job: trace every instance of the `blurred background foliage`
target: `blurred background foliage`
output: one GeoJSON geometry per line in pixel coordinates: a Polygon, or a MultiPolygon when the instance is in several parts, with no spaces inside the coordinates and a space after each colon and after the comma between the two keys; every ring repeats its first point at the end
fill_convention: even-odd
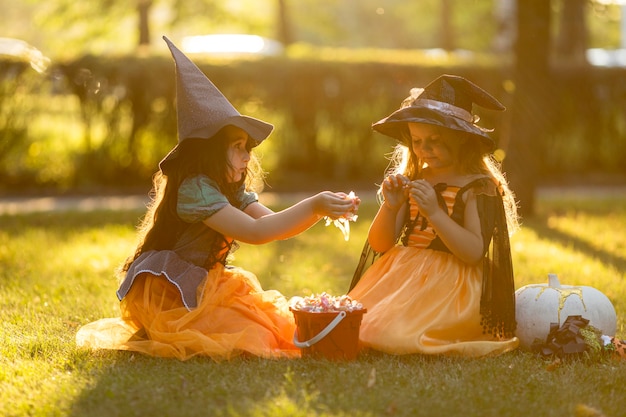
{"type": "MultiPolygon", "coordinates": [[[[180,46],[185,36],[221,33],[255,34],[280,41],[284,47],[280,54],[235,56],[189,54],[241,113],[267,120],[277,127],[270,140],[259,147],[265,169],[270,171],[269,185],[277,190],[343,184],[371,186],[382,178],[393,141],[371,132],[370,124],[396,109],[411,87],[422,86],[444,72],[466,76],[511,106],[516,89],[515,56],[516,29],[515,0],[222,0],[96,0],[84,3],[67,0],[0,0],[4,23],[0,36],[21,39],[36,47],[42,54],[0,55],[0,191],[71,191],[131,187],[147,188],[159,161],[176,142],[174,64],[161,37],[164,33],[180,46]]],[[[542,181],[558,181],[564,178],[623,177],[626,157],[626,69],[622,66],[591,65],[587,58],[588,50],[622,50],[621,5],[593,0],[528,0],[542,8],[548,5],[549,39],[537,39],[534,47],[548,47],[549,70],[536,76],[546,79],[544,96],[528,99],[549,102],[540,131],[535,131],[530,156],[542,181]]],[[[480,112],[483,126],[496,128],[494,135],[505,155],[512,131],[525,128],[524,123],[510,124],[511,117],[480,112]]]]}

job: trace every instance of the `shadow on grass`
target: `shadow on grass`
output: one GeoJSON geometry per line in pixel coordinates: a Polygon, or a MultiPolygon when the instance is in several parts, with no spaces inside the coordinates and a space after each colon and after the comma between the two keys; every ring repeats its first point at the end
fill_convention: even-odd
{"type": "Polygon", "coordinates": [[[69,415],[79,417],[90,415],[126,416],[247,416],[302,415],[318,415],[322,412],[340,416],[356,415],[370,415],[372,404],[363,399],[368,397],[367,381],[372,365],[367,362],[345,362],[339,363],[322,360],[270,360],[258,358],[237,358],[217,364],[208,358],[198,358],[183,362],[173,359],[153,358],[126,352],[106,352],[99,360],[102,364],[101,372],[91,375],[95,383],[83,391],[74,403],[69,415]]]}
{"type": "Polygon", "coordinates": [[[547,217],[537,217],[524,222],[524,227],[527,227],[534,231],[538,238],[546,240],[562,246],[570,248],[575,251],[580,252],[591,258],[597,259],[604,264],[613,267],[619,271],[626,272],[626,257],[620,256],[595,247],[590,242],[564,232],[554,229],[549,226],[547,217]]]}
{"type": "Polygon", "coordinates": [[[541,368],[541,362],[534,362],[532,367],[510,365],[529,359],[528,355],[510,354],[488,360],[490,368],[477,361],[417,355],[396,356],[374,353],[362,354],[358,360],[350,362],[337,362],[307,358],[292,360],[270,360],[258,358],[236,358],[227,362],[216,363],[206,358],[198,358],[184,362],[160,358],[152,358],[125,352],[108,352],[98,359],[101,367],[100,372],[90,374],[95,383],[82,392],[74,403],[69,415],[77,417],[88,415],[127,416],[301,416],[444,415],[451,412],[455,415],[463,415],[464,411],[479,411],[484,406],[476,400],[469,404],[463,391],[451,395],[449,388],[458,387],[466,377],[466,365],[480,374],[493,372],[493,368],[523,372],[513,378],[525,380],[533,368],[541,368]],[[442,376],[442,380],[432,380],[435,375],[442,376]]]}
{"type": "Polygon", "coordinates": [[[69,416],[204,416],[219,417],[320,416],[365,417],[390,415],[395,417],[436,416],[455,416],[482,417],[486,415],[513,416],[571,416],[577,404],[600,407],[609,415],[619,415],[623,408],[620,384],[615,383],[623,378],[626,367],[616,364],[609,366],[594,366],[584,361],[572,361],[553,370],[547,368],[546,362],[529,353],[514,351],[495,357],[476,359],[413,355],[362,354],[355,362],[335,362],[305,358],[297,360],[269,360],[257,358],[239,358],[219,363],[200,358],[184,362],[116,352],[97,359],[98,373],[89,370],[93,363],[85,359],[82,365],[87,369],[75,371],[89,374],[94,382],[79,394],[70,411],[69,416]]]}

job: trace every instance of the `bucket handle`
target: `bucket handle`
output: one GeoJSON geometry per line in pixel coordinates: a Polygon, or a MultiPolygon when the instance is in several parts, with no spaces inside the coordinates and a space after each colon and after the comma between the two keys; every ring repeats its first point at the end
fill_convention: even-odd
{"type": "Polygon", "coordinates": [[[293,341],[294,345],[299,348],[306,348],[310,347],[321,340],[333,330],[347,315],[346,311],[340,311],[338,315],[325,327],[322,331],[312,338],[306,341],[300,342],[298,338],[297,328],[294,334],[293,341]]]}

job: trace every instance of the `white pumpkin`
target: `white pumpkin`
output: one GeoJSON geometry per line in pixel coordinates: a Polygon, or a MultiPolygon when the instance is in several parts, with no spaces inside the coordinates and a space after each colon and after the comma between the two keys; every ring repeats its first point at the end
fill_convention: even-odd
{"type": "Polygon", "coordinates": [[[535,339],[545,340],[550,331],[550,323],[559,323],[559,328],[570,315],[579,315],[588,320],[590,325],[600,330],[606,335],[613,336],[616,330],[616,312],[610,300],[601,292],[593,287],[561,285],[556,274],[548,274],[548,284],[535,284],[527,285],[518,289],[515,294],[516,302],[516,315],[517,327],[516,334],[520,341],[520,347],[529,350],[535,339]]]}

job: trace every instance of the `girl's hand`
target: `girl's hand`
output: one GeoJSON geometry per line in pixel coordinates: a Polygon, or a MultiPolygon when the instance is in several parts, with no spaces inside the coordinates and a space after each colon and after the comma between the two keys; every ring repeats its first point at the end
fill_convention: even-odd
{"type": "Polygon", "coordinates": [[[428,218],[429,217],[434,214],[440,209],[435,190],[426,180],[414,180],[408,186],[409,197],[416,202],[421,213],[428,218]]]}
{"type": "Polygon", "coordinates": [[[358,209],[361,201],[359,197],[352,191],[348,194],[341,192],[335,193],[341,195],[346,199],[350,200],[352,202],[352,206],[349,212],[341,216],[348,220],[356,220],[357,216],[358,209]]]}
{"type": "Polygon", "coordinates": [[[406,176],[399,174],[389,176],[383,181],[382,190],[385,204],[393,210],[398,210],[407,199],[406,187],[410,182],[406,176]]]}
{"type": "Polygon", "coordinates": [[[344,193],[337,193],[326,191],[318,194],[313,197],[313,207],[316,214],[322,217],[328,217],[332,219],[336,219],[342,217],[353,217],[360,203],[360,199],[355,196],[354,198],[344,193]]]}

